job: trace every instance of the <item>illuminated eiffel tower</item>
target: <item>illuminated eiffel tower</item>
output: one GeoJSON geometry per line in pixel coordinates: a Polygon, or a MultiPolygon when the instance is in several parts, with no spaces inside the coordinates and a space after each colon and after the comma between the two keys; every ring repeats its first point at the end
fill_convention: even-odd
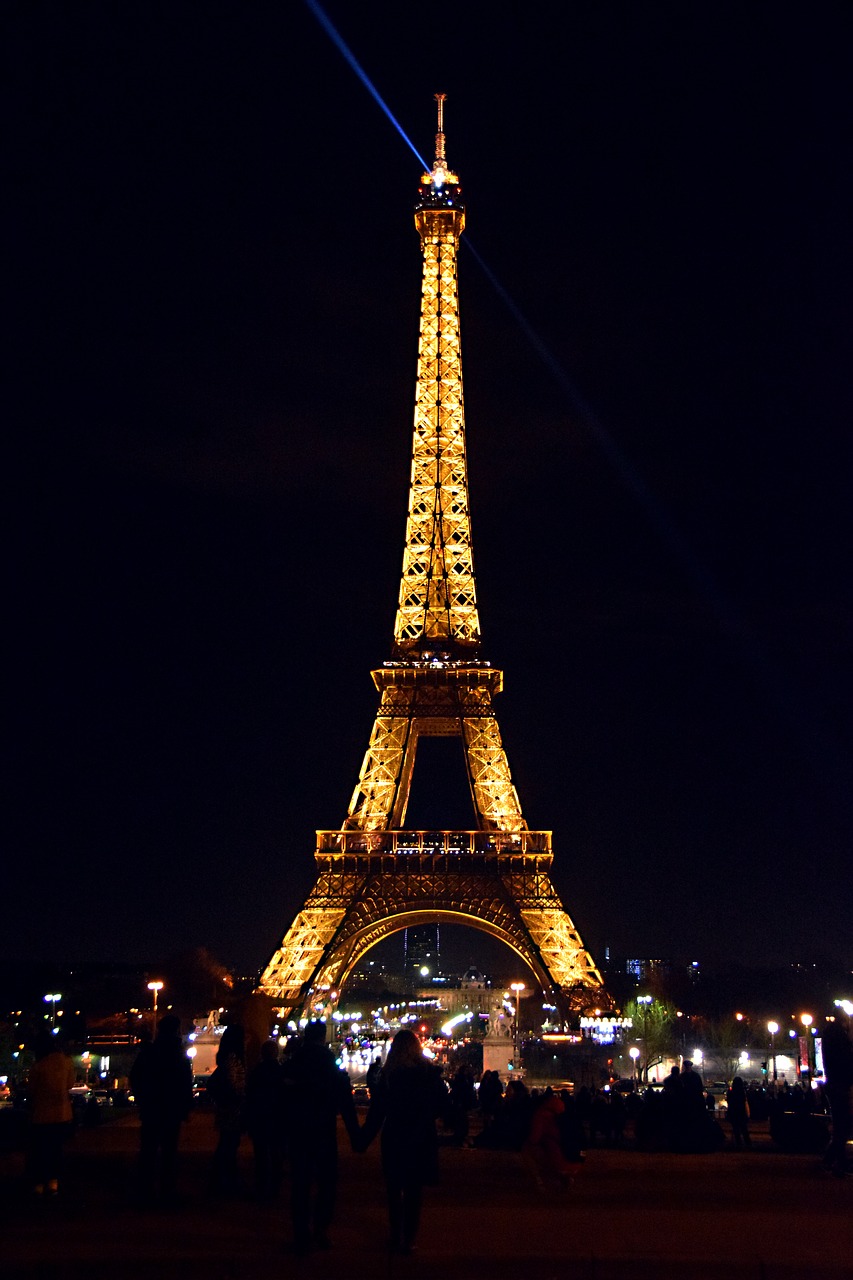
{"type": "Polygon", "coordinates": [[[317,832],[317,881],[263,974],[259,990],[281,1005],[284,1016],[333,1000],[364,953],[382,938],[405,927],[441,922],[473,926],[503,941],[527,963],[564,1019],[602,998],[602,980],[551,882],[551,832],[528,830],[512,780],[492,701],[502,688],[502,672],[481,659],[468,498],[457,286],[457,249],[466,220],[458,176],[446,165],[442,94],[438,95],[438,128],[433,168],[423,175],[414,214],[423,254],[422,301],[411,482],[402,575],[391,660],[371,673],[381,699],[361,772],[342,830],[317,832]],[[405,820],[418,742],[422,735],[461,738],[475,817],[475,830],[409,830],[405,820]]]}

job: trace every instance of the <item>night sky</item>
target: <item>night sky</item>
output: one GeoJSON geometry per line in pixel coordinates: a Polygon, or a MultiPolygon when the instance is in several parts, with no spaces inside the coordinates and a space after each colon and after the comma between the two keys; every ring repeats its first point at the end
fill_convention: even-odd
{"type": "MultiPolygon", "coordinates": [[[[850,9],[843,5],[472,4],[444,7],[330,2],[324,9],[419,153],[432,160],[435,91],[446,92],[447,157],[462,181],[469,222],[460,253],[461,320],[475,561],[485,657],[506,672],[496,711],[529,826],[554,830],[554,883],[597,961],[604,951],[769,965],[823,955],[853,967],[851,849],[850,336],[853,113],[849,89],[850,9]]],[[[421,264],[412,211],[421,165],[306,4],[18,5],[7,27],[6,186],[6,516],[4,897],[0,960],[151,960],[200,944],[245,973],[263,966],[313,882],[314,829],[342,825],[377,706],[369,671],[390,656],[407,503],[421,264]]],[[[455,826],[462,758],[416,766],[411,820],[455,826]]],[[[476,936],[456,958],[478,958],[476,936]]]]}

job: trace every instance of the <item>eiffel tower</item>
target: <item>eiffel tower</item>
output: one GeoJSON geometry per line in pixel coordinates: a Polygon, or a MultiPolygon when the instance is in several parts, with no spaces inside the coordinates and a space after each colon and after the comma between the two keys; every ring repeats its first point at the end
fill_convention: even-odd
{"type": "Polygon", "coordinates": [[[424,258],[411,482],[402,574],[391,659],[371,673],[381,700],[357,785],[342,830],[317,832],[315,885],[264,972],[258,989],[282,1006],[282,1016],[332,1002],[363,954],[383,938],[405,927],[441,922],[469,925],[500,939],[527,963],[564,1020],[603,997],[602,980],[551,882],[551,832],[528,829],[512,780],[492,702],[503,686],[503,673],[482,659],[469,516],[457,285],[457,250],[466,219],[459,180],[446,161],[443,116],[445,95],[439,94],[435,162],[422,178],[414,216],[424,258]],[[409,830],[404,823],[420,736],[461,738],[476,825],[474,830],[409,830]]]}

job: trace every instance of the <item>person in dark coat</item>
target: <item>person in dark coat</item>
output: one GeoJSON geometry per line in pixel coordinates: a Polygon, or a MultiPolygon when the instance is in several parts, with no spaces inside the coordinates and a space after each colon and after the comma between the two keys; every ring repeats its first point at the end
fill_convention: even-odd
{"type": "Polygon", "coordinates": [[[302,1042],[289,1057],[283,1068],[288,1094],[287,1140],[291,1165],[291,1209],[295,1251],[302,1256],[312,1248],[325,1249],[330,1247],[328,1232],[333,1220],[337,1188],[337,1115],[341,1114],[354,1148],[358,1146],[360,1132],[349,1076],[337,1066],[333,1052],[325,1045],[326,1027],[320,1020],[307,1023],[302,1042]]]}
{"type": "Polygon", "coordinates": [[[750,1148],[752,1144],[749,1129],[749,1122],[750,1112],[745,1085],[741,1077],[735,1076],[726,1096],[727,1106],[727,1118],[731,1126],[733,1142],[736,1149],[750,1148]]]}
{"type": "Polygon", "coordinates": [[[54,1195],[58,1193],[63,1146],[71,1129],[72,1109],[69,1091],[74,1084],[75,1076],[73,1065],[53,1033],[45,1030],[36,1038],[35,1051],[36,1061],[29,1074],[28,1087],[30,1118],[28,1165],[34,1193],[54,1195]]]}
{"type": "Polygon", "coordinates": [[[576,1166],[582,1164],[584,1160],[583,1150],[584,1144],[584,1136],[577,1102],[569,1090],[563,1090],[560,1095],[564,1109],[559,1121],[560,1144],[563,1155],[569,1163],[576,1166]]]}
{"type": "Polygon", "coordinates": [[[842,1177],[849,1173],[848,1144],[853,1136],[853,1045],[848,1033],[839,1021],[827,1023],[821,1034],[826,1083],[825,1092],[830,1107],[832,1124],[831,1139],[824,1156],[825,1167],[837,1176],[842,1177]]]}
{"type": "Polygon", "coordinates": [[[216,1056],[216,1069],[209,1081],[208,1088],[214,1102],[215,1122],[218,1138],[213,1164],[213,1191],[220,1194],[235,1195],[239,1188],[238,1153],[244,1126],[244,1112],[246,1081],[245,1064],[245,1031],[240,1023],[229,1023],[223,1032],[216,1056]]]}
{"type": "Polygon", "coordinates": [[[414,1250],[420,1218],[423,1187],[438,1180],[438,1139],[435,1119],[448,1114],[448,1093],[438,1069],[424,1059],[420,1041],[413,1031],[404,1029],[397,1032],[372,1097],[362,1138],[363,1150],[381,1130],[381,1160],[386,1187],[390,1234],[389,1246],[392,1252],[408,1254],[414,1250]]]}
{"type": "Polygon", "coordinates": [[[177,1156],[181,1124],[187,1119],[192,1103],[192,1067],[182,1044],[180,1019],[173,1015],[167,1015],[160,1019],[154,1041],[142,1047],[132,1067],[130,1076],[131,1086],[139,1107],[140,1125],[139,1188],[143,1200],[151,1202],[159,1198],[163,1203],[174,1203],[176,1191],[177,1156]]]}
{"type": "Polygon", "coordinates": [[[497,1113],[503,1102],[503,1085],[497,1070],[487,1070],[482,1073],[478,1094],[478,1100],[482,1116],[482,1127],[484,1132],[488,1130],[493,1123],[497,1113]]]}
{"type": "Polygon", "coordinates": [[[281,1183],[285,1152],[286,1092],[287,1084],[279,1058],[279,1047],[276,1041],[268,1040],[262,1044],[260,1061],[249,1071],[246,1080],[245,1124],[253,1145],[255,1172],[255,1194],[259,1201],[270,1201],[276,1197],[281,1183]]]}

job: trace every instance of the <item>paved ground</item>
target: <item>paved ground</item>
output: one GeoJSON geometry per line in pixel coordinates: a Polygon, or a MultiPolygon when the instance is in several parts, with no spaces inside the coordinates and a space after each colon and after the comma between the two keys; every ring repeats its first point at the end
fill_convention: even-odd
{"type": "MultiPolygon", "coordinates": [[[[523,1157],[517,1154],[453,1148],[442,1151],[442,1184],[428,1191],[417,1256],[390,1260],[384,1248],[386,1229],[377,1149],[354,1157],[343,1138],[339,1212],[331,1252],[297,1260],[290,1252],[286,1202],[264,1208],[248,1198],[222,1203],[204,1191],[214,1140],[210,1115],[194,1115],[182,1146],[183,1208],[172,1212],[135,1209],[130,1191],[138,1131],[133,1117],[79,1132],[68,1152],[65,1184],[55,1202],[36,1202],[24,1185],[21,1153],[0,1154],[0,1276],[5,1280],[265,1280],[280,1276],[337,1278],[389,1276],[484,1280],[786,1280],[853,1280],[853,1179],[838,1180],[820,1171],[817,1157],[773,1152],[766,1135],[759,1135],[754,1152],[688,1156],[594,1149],[571,1190],[544,1189],[523,1157]]],[[[248,1144],[243,1153],[247,1183],[250,1175],[248,1144]]]]}

